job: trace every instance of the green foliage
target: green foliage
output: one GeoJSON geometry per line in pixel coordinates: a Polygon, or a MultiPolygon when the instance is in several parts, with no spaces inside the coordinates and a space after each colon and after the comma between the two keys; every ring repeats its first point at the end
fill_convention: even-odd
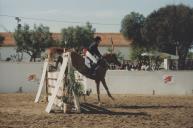
{"type": "Polygon", "coordinates": [[[92,44],[92,42],[94,38],[94,30],[89,22],[88,24],[87,22],[86,26],[81,26],[83,27],[78,26],[74,27],[63,28],[61,33],[62,37],[61,46],[63,46],[69,48],[73,48],[78,52],[80,52],[83,47],[88,47],[91,42],[92,44]]]}
{"type": "Polygon", "coordinates": [[[36,26],[35,24],[33,29],[30,29],[29,25],[25,25],[16,29],[14,33],[14,38],[16,42],[17,48],[17,52],[24,52],[28,54],[31,58],[30,57],[30,61],[35,61],[35,60],[39,55],[40,57],[41,52],[45,51],[45,48],[47,48],[51,46],[54,41],[50,32],[49,33],[49,28],[42,25],[36,26]]]}
{"type": "Polygon", "coordinates": [[[189,51],[191,52],[188,52],[187,58],[189,59],[193,59],[193,52],[189,51]]]}
{"type": "Polygon", "coordinates": [[[113,51],[114,50],[110,47],[107,49],[108,53],[112,53],[113,51]]]}
{"type": "Polygon", "coordinates": [[[116,54],[116,56],[118,60],[119,61],[123,61],[124,57],[124,56],[119,50],[116,54]]]}
{"type": "Polygon", "coordinates": [[[193,9],[184,5],[171,5],[163,8],[161,8],[157,11],[155,11],[152,13],[147,17],[142,31],[144,39],[153,46],[155,46],[160,50],[158,51],[166,52],[172,54],[176,54],[176,47],[177,49],[177,53],[179,56],[179,68],[183,69],[183,67],[185,63],[185,59],[189,50],[193,44],[193,35],[192,37],[193,29],[193,9]]]}
{"type": "Polygon", "coordinates": [[[123,19],[121,23],[121,32],[125,38],[129,40],[133,40],[133,41],[132,45],[140,47],[145,47],[146,45],[143,39],[141,34],[141,30],[143,26],[145,19],[145,17],[144,16],[140,14],[135,12],[131,12],[130,14],[126,15],[123,19]]]}
{"type": "Polygon", "coordinates": [[[161,8],[158,10],[153,12],[146,18],[145,18],[141,15],[137,13],[132,12],[131,14],[125,16],[122,21],[121,27],[121,31],[124,36],[128,39],[132,39],[133,41],[132,46],[135,47],[141,47],[146,48],[144,49],[148,51],[151,49],[157,50],[161,52],[165,52],[171,54],[175,54],[177,53],[179,57],[179,69],[183,69],[185,64],[185,59],[187,56],[189,50],[193,45],[193,35],[192,37],[193,29],[193,9],[187,6],[180,4],[182,5],[171,5],[161,8]]]}
{"type": "Polygon", "coordinates": [[[69,75],[70,75],[71,83],[71,85],[70,85],[74,91],[77,96],[81,96],[83,93],[83,86],[80,82],[76,81],[75,76],[75,70],[72,68],[69,75]]]}
{"type": "Polygon", "coordinates": [[[75,95],[79,97],[83,95],[83,90],[84,92],[83,87],[84,86],[75,79],[75,75],[74,72],[75,74],[75,69],[72,67],[71,66],[69,73],[67,70],[66,74],[67,72],[67,79],[65,84],[65,88],[67,91],[67,93],[63,96],[62,100],[63,98],[63,102],[67,103],[71,103],[73,99],[73,93],[74,91],[75,95]]]}
{"type": "Polygon", "coordinates": [[[140,47],[133,47],[130,58],[133,60],[140,60],[141,56],[141,54],[145,52],[146,50],[144,48],[140,47]]]}
{"type": "MultiPolygon", "coordinates": [[[[113,54],[117,55],[116,56],[118,60],[118,61],[122,61],[124,59],[124,55],[119,51],[113,54]]],[[[111,47],[110,47],[107,49],[108,53],[112,53],[113,51],[111,47]]]]}

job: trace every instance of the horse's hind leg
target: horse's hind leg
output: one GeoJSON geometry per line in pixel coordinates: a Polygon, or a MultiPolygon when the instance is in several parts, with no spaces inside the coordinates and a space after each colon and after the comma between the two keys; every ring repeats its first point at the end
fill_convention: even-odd
{"type": "Polygon", "coordinates": [[[101,81],[109,97],[110,97],[113,101],[114,99],[110,93],[106,83],[105,79],[102,79],[101,81]]]}

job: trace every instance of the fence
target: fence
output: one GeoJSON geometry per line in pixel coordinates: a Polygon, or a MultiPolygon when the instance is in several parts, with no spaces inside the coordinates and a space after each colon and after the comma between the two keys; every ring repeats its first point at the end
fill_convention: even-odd
{"type": "MultiPolygon", "coordinates": [[[[106,80],[110,91],[114,94],[153,94],[154,90],[155,94],[164,95],[192,95],[193,85],[193,81],[192,77],[193,75],[193,71],[169,71],[164,70],[158,71],[137,71],[117,70],[109,70],[106,75],[106,80]]],[[[0,62],[0,92],[15,92],[22,88],[22,91],[28,92],[32,92],[37,91],[40,78],[42,72],[43,64],[42,62],[30,63],[21,63],[23,62],[18,63],[0,62]],[[28,77],[33,74],[37,78],[33,81],[28,81],[28,77]]],[[[89,87],[92,88],[93,93],[96,93],[96,89],[95,82],[89,79],[86,79],[86,82],[89,87]]],[[[101,93],[106,93],[103,87],[101,85],[101,93]]]]}
{"type": "MultiPolygon", "coordinates": [[[[193,95],[193,81],[192,77],[193,75],[193,71],[163,71],[165,70],[159,71],[137,71],[117,70],[111,70],[107,72],[106,79],[107,84],[111,93],[116,94],[144,94],[151,95],[154,93],[160,95],[193,95]]],[[[87,84],[93,91],[93,93],[96,93],[95,84],[93,80],[87,79],[87,84]]],[[[104,88],[103,88],[101,84],[101,93],[106,93],[104,88]]]]}

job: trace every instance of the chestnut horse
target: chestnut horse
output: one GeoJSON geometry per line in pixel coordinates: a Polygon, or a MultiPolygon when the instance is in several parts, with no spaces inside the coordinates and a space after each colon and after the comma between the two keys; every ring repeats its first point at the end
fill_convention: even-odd
{"type": "MultiPolygon", "coordinates": [[[[100,83],[101,81],[109,97],[113,100],[115,100],[114,99],[111,94],[107,86],[105,78],[106,73],[109,67],[109,64],[113,63],[114,64],[120,66],[121,64],[117,59],[116,55],[114,54],[107,54],[103,55],[103,59],[99,60],[96,72],[96,75],[93,76],[91,70],[85,64],[85,60],[81,55],[74,51],[70,51],[72,65],[75,69],[88,78],[95,80],[96,85],[97,89],[98,102],[100,105],[100,91],[99,86],[100,88],[100,83]]],[[[56,63],[56,69],[58,65],[60,63],[62,63],[62,57],[59,57],[56,63]]]]}

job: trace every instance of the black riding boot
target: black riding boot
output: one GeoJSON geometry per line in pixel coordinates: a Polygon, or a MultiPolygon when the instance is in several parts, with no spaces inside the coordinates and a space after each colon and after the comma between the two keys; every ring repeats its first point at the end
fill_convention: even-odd
{"type": "Polygon", "coordinates": [[[91,67],[91,75],[94,76],[96,75],[97,64],[93,64],[91,67]]]}

